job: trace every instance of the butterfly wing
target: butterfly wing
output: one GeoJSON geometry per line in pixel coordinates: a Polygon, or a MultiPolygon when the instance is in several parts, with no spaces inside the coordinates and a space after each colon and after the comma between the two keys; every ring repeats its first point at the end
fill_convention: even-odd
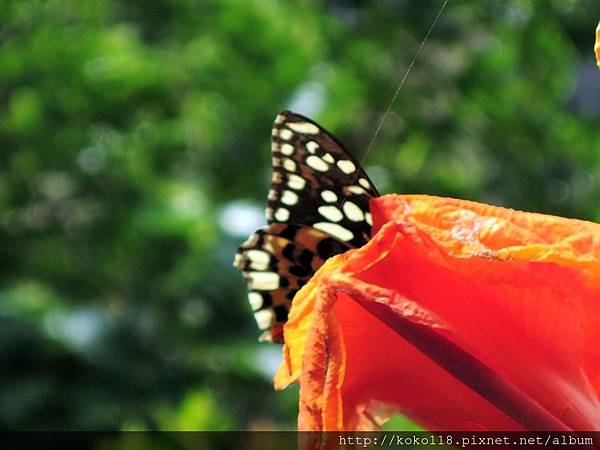
{"type": "Polygon", "coordinates": [[[294,295],[329,257],[363,245],[369,240],[372,222],[368,207],[369,198],[379,195],[374,186],[352,155],[332,136],[311,120],[286,110],[277,116],[272,132],[272,157],[273,173],[266,212],[269,225],[257,231],[239,248],[234,265],[241,270],[248,284],[249,300],[259,327],[264,332],[260,339],[282,343],[282,330],[294,295]]]}
{"type": "Polygon", "coordinates": [[[371,216],[368,207],[369,198],[379,196],[373,184],[350,153],[332,136],[315,123],[305,117],[286,111],[277,116],[272,132],[272,154],[273,174],[266,213],[269,223],[276,222],[301,224],[321,230],[335,238],[354,247],[360,247],[370,239],[371,216]]]}
{"type": "Polygon", "coordinates": [[[330,256],[347,251],[351,247],[331,237],[325,233],[310,227],[279,223],[274,223],[255,232],[239,249],[234,263],[243,273],[248,285],[248,298],[258,326],[263,332],[260,339],[275,342],[283,342],[283,325],[286,321],[292,300],[297,292],[330,256]]]}

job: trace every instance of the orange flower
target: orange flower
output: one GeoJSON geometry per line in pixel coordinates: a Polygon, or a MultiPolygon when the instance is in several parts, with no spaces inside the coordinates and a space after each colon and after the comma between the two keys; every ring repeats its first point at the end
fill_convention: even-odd
{"type": "Polygon", "coordinates": [[[600,224],[516,211],[472,202],[425,196],[387,196],[373,199],[370,206],[374,217],[373,238],[366,246],[329,259],[296,296],[285,329],[284,360],[274,382],[279,390],[294,382],[301,383],[298,426],[299,430],[374,430],[394,413],[402,413],[429,430],[600,430],[600,224]]]}

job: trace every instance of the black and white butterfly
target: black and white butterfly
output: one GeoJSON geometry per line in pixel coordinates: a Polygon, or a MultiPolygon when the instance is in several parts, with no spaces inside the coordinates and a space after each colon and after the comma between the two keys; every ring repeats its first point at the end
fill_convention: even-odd
{"type": "Polygon", "coordinates": [[[370,239],[372,220],[368,205],[369,199],[379,195],[373,184],[355,159],[333,136],[309,119],[289,111],[285,111],[277,116],[272,131],[272,162],[273,172],[266,212],[268,226],[258,230],[238,249],[234,264],[241,270],[248,284],[248,297],[259,328],[264,331],[260,340],[283,342],[282,329],[295,294],[329,257],[363,245],[370,239]]]}

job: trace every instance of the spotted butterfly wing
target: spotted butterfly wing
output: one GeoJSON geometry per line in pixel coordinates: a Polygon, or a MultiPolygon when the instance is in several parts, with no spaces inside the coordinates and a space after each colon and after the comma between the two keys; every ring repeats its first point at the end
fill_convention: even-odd
{"type": "Polygon", "coordinates": [[[377,190],[351,154],[332,136],[311,120],[289,111],[285,111],[277,116],[272,131],[272,160],[273,172],[266,213],[269,225],[255,232],[238,250],[234,264],[241,270],[248,284],[248,297],[258,325],[263,332],[261,339],[282,343],[282,330],[294,295],[329,257],[363,245],[370,239],[372,220],[368,205],[369,199],[378,195],[377,190]]]}

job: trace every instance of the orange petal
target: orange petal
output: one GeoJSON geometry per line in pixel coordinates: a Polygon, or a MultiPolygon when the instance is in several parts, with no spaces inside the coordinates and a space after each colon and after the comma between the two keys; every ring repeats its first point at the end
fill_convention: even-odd
{"type": "MultiPolygon", "coordinates": [[[[585,373],[590,338],[588,307],[598,302],[598,293],[590,287],[597,270],[591,259],[582,265],[578,263],[598,250],[594,239],[566,247],[556,246],[551,235],[569,241],[569,225],[574,233],[598,231],[597,225],[517,212],[473,203],[429,197],[385,196],[371,204],[378,233],[364,248],[330,259],[296,296],[285,332],[285,360],[275,380],[279,389],[293,381],[301,382],[299,430],[339,430],[374,429],[393,411],[401,412],[431,430],[498,430],[543,429],[550,423],[575,429],[600,429],[600,405],[585,373]],[[499,376],[498,384],[488,379],[488,392],[435,356],[436,346],[425,347],[398,333],[384,318],[395,317],[435,335],[499,376]],[[524,400],[541,408],[533,417],[547,416],[540,422],[530,421],[494,399],[492,393],[503,383],[520,394],[506,395],[507,401],[524,400]],[[374,317],[356,302],[388,311],[387,315],[374,317]],[[560,258],[545,258],[554,251],[560,258]]],[[[486,380],[482,368],[476,380],[486,380]]]]}
{"type": "MultiPolygon", "coordinates": [[[[463,200],[420,195],[408,195],[404,196],[388,195],[373,200],[371,205],[374,221],[374,233],[382,223],[392,220],[404,220],[417,225],[435,238],[437,243],[455,256],[460,256],[460,252],[496,258],[502,260],[515,260],[535,262],[552,262],[563,267],[571,267],[577,269],[573,276],[585,277],[586,283],[592,291],[600,291],[600,224],[541,214],[529,213],[463,200]]],[[[586,321],[584,342],[582,346],[583,357],[582,364],[596,391],[600,393],[600,307],[596,294],[582,299],[586,321]]]]}

